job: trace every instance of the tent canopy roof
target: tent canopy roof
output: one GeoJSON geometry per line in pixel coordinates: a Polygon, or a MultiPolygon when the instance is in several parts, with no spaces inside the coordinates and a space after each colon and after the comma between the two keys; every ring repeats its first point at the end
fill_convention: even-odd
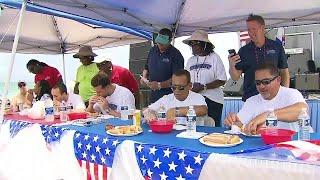
{"type": "MultiPolygon", "coordinates": [[[[268,28],[298,25],[319,23],[320,19],[320,0],[271,0],[267,1],[263,0],[227,0],[223,1],[219,0],[128,0],[56,0],[52,1],[46,0],[33,0],[30,4],[42,6],[68,13],[106,22],[135,29],[140,29],[151,32],[156,32],[162,28],[167,27],[177,29],[176,36],[189,35],[196,29],[203,29],[209,32],[218,32],[237,31],[246,29],[245,20],[249,14],[258,14],[264,16],[268,28]]],[[[6,1],[0,0],[1,3],[6,1]]]]}

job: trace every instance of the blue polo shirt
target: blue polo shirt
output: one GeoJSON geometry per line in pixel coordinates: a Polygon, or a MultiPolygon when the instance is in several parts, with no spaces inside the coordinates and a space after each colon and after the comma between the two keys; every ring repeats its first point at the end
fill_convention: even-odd
{"type": "Polygon", "coordinates": [[[244,101],[250,97],[258,94],[254,81],[255,79],[255,70],[258,64],[266,61],[271,62],[275,65],[280,69],[284,69],[288,68],[287,58],[285,54],[284,50],[281,44],[275,41],[266,38],[264,46],[260,48],[255,46],[255,45],[252,41],[248,44],[241,48],[240,49],[238,54],[240,55],[241,61],[235,65],[236,69],[243,71],[244,75],[244,83],[243,87],[244,89],[244,93],[242,99],[244,101]]]}
{"type": "MultiPolygon", "coordinates": [[[[167,50],[163,53],[161,53],[158,47],[159,46],[153,46],[150,50],[148,55],[147,64],[145,65],[145,69],[148,70],[149,80],[151,81],[155,81],[160,82],[165,81],[171,78],[173,73],[178,70],[180,69],[184,69],[184,59],[180,51],[171,45],[170,45],[167,50]]],[[[152,91],[151,94],[150,99],[150,103],[152,103],[156,101],[162,97],[163,96],[172,93],[172,92],[171,88],[161,88],[163,89],[152,91]]]]}

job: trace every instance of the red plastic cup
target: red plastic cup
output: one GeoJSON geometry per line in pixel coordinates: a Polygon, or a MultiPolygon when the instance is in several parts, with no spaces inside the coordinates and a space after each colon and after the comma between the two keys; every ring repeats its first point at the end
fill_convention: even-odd
{"type": "Polygon", "coordinates": [[[169,120],[163,121],[165,120],[153,120],[149,122],[149,125],[152,131],[152,132],[159,133],[169,133],[171,132],[173,128],[174,122],[169,120]]]}
{"type": "Polygon", "coordinates": [[[282,142],[291,141],[293,136],[296,132],[291,130],[283,129],[275,129],[275,133],[273,134],[269,134],[266,129],[261,129],[260,131],[262,139],[265,144],[273,144],[282,142]]]}

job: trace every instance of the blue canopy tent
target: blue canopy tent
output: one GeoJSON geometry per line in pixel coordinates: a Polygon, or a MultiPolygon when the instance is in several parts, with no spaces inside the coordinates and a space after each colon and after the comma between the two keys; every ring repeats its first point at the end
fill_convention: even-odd
{"type": "MultiPolygon", "coordinates": [[[[74,28],[79,31],[83,30],[85,27],[94,25],[96,30],[84,31],[84,33],[90,33],[99,32],[105,34],[102,28],[106,28],[115,30],[119,31],[136,36],[136,40],[127,35],[129,40],[124,43],[129,43],[129,41],[137,42],[151,39],[151,34],[147,32],[121,26],[101,21],[79,16],[39,6],[29,5],[25,3],[13,1],[8,1],[8,5],[3,3],[7,7],[21,8],[20,16],[15,35],[10,34],[12,38],[14,38],[13,45],[11,40],[7,40],[4,46],[7,48],[12,46],[12,52],[11,61],[7,78],[5,85],[4,92],[4,99],[8,92],[8,83],[11,78],[11,74],[14,61],[15,54],[17,50],[20,33],[21,29],[21,25],[23,22],[23,18],[25,15],[25,10],[46,14],[50,17],[44,17],[44,19],[52,19],[55,28],[57,28],[56,24],[61,16],[62,17],[69,18],[71,23],[72,28],[74,28]],[[77,25],[75,21],[79,22],[77,25]],[[75,22],[71,22],[72,19],[75,22]]],[[[45,47],[41,49],[40,45],[33,48],[31,46],[27,48],[20,48],[19,51],[25,53],[46,53],[50,54],[55,53],[59,53],[63,54],[73,52],[78,49],[81,45],[90,43],[87,41],[82,44],[77,45],[76,43],[72,43],[72,47],[61,37],[59,29],[55,30],[58,35],[60,41],[61,39],[61,45],[58,44],[59,48],[55,51],[54,46],[52,49],[45,47]]],[[[2,14],[7,16],[0,17],[2,22],[9,21],[8,16],[10,9],[6,9],[5,8],[6,12],[2,14]]],[[[2,106],[0,121],[3,119],[4,106],[2,106]]],[[[92,47],[101,47],[98,44],[99,39],[92,43],[98,43],[92,47]]],[[[29,13],[31,20],[32,22],[32,17],[36,17],[35,14],[29,13]]],[[[50,39],[48,35],[41,38],[43,39],[50,39]]],[[[37,43],[34,38],[32,43],[37,43]]],[[[24,26],[28,27],[30,25],[32,24],[27,24],[24,26]]],[[[40,29],[44,29],[44,27],[37,27],[40,29]]],[[[40,20],[35,18],[34,21],[40,20]]],[[[3,50],[8,50],[6,49],[0,49],[3,50]]],[[[7,32],[4,34],[7,35],[7,32]]],[[[101,39],[105,37],[99,38],[101,39]]]]}

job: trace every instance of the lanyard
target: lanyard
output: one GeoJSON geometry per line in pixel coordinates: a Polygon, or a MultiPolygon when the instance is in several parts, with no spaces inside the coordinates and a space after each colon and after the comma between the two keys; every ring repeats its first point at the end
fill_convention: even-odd
{"type": "Polygon", "coordinates": [[[199,56],[197,56],[197,60],[196,67],[198,67],[198,69],[196,69],[196,77],[195,82],[198,82],[199,78],[199,73],[202,67],[206,61],[207,57],[206,55],[205,58],[202,64],[199,66],[198,62],[199,58],[199,56]]]}

